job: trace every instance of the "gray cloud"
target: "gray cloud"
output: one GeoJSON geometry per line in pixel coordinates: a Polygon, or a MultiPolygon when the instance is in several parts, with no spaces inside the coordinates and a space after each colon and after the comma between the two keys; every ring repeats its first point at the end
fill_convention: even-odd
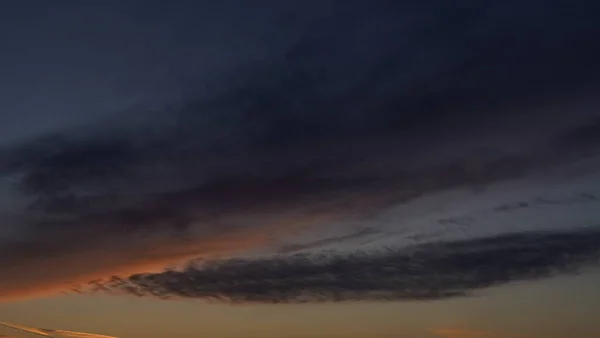
{"type": "MultiPolygon", "coordinates": [[[[283,30],[288,37],[258,53],[262,56],[234,64],[216,80],[182,87],[183,99],[170,105],[152,105],[155,110],[127,111],[114,118],[5,147],[0,153],[1,196],[0,216],[11,221],[0,242],[0,263],[14,273],[14,281],[0,281],[0,290],[20,287],[33,270],[39,269],[41,259],[56,259],[53,264],[80,256],[96,263],[69,269],[106,269],[106,259],[145,259],[146,239],[158,247],[166,243],[171,249],[148,256],[201,254],[215,236],[227,236],[245,231],[259,233],[269,226],[285,232],[288,221],[316,225],[323,219],[348,219],[381,210],[426,194],[457,187],[478,188],[494,182],[525,176],[578,157],[596,153],[594,101],[578,107],[568,101],[579,93],[596,90],[600,52],[594,48],[597,32],[595,3],[582,1],[572,8],[573,17],[563,16],[564,1],[496,2],[467,1],[457,5],[434,0],[426,2],[350,2],[343,9],[331,2],[316,9],[297,1],[288,10],[292,28],[283,30]],[[195,89],[208,86],[210,91],[195,89]]],[[[52,273],[61,283],[79,272],[52,273]]],[[[279,23],[259,30],[276,32],[279,23]]]]}
{"type": "Polygon", "coordinates": [[[92,290],[167,298],[191,298],[232,302],[294,303],[303,302],[372,300],[430,300],[471,295],[474,291],[515,281],[547,278],[559,274],[574,273],[586,265],[600,262],[600,231],[597,227],[584,230],[567,232],[538,232],[510,234],[470,240],[424,244],[400,249],[389,249],[376,252],[357,252],[350,254],[328,255],[311,254],[259,259],[238,259],[204,263],[193,265],[182,271],[167,271],[160,273],[134,275],[126,279],[115,277],[107,282],[99,282],[92,286],[92,290]]]}

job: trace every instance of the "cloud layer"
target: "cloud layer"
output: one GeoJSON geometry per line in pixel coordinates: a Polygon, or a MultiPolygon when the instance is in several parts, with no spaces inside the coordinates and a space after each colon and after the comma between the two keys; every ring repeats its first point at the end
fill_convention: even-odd
{"type": "MultiPolygon", "coordinates": [[[[495,3],[469,1],[457,5],[434,0],[422,2],[352,1],[342,11],[333,1],[318,8],[294,2],[286,11],[295,18],[281,43],[266,46],[256,61],[241,60],[215,81],[201,85],[215,89],[209,92],[183,88],[184,100],[142,111],[127,111],[116,117],[7,146],[0,151],[0,261],[5,277],[0,282],[0,300],[53,292],[107,276],[162,270],[164,266],[201,256],[231,255],[269,246],[282,237],[290,237],[307,228],[317,229],[371,215],[422,196],[454,188],[477,189],[505,180],[535,176],[556,166],[599,154],[595,95],[600,74],[598,49],[592,48],[599,32],[591,1],[571,9],[578,15],[563,16],[563,1],[506,1],[495,3]],[[517,7],[521,16],[511,15],[517,7]]],[[[435,297],[435,291],[422,289],[413,295],[391,292],[383,286],[396,283],[397,276],[384,274],[381,266],[406,256],[404,249],[389,254],[360,256],[374,268],[354,266],[378,276],[382,284],[361,280],[355,285],[343,286],[335,273],[330,285],[355,298],[361,291],[358,284],[380,289],[387,298],[435,297]]],[[[307,258],[243,262],[269,274],[274,263],[305,268],[308,280],[325,280],[325,269],[338,269],[330,265],[315,265],[307,258]]],[[[413,277],[428,280],[439,257],[422,247],[425,265],[413,277]]],[[[252,297],[219,280],[211,297],[252,297]],[[232,295],[218,288],[232,287],[232,295]]],[[[281,301],[291,301],[299,287],[277,273],[273,282],[281,282],[281,301]]],[[[280,13],[266,22],[279,22],[260,31],[279,31],[280,13]]],[[[212,266],[216,278],[233,262],[212,266]]],[[[239,277],[263,286],[244,268],[239,277]]],[[[467,276],[477,269],[471,267],[453,271],[467,276]]],[[[337,260],[353,266],[358,263],[342,257],[337,260]]],[[[446,295],[467,291],[440,289],[446,295]]],[[[316,298],[318,284],[308,294],[316,298]]],[[[487,283],[481,280],[473,288],[483,287],[487,283]]],[[[238,27],[241,35],[251,32],[238,27]]],[[[202,276],[204,270],[190,270],[202,276]]]]}
{"type": "Polygon", "coordinates": [[[233,302],[286,303],[363,300],[429,300],[471,295],[473,291],[510,282],[546,278],[558,274],[578,272],[581,267],[600,262],[600,229],[593,228],[574,232],[544,232],[522,233],[470,240],[424,244],[400,249],[390,249],[372,253],[358,252],[348,255],[321,255],[313,254],[249,260],[238,259],[204,263],[179,271],[169,271],[153,274],[137,274],[125,279],[116,277],[107,282],[98,282],[93,285],[92,290],[165,298],[192,298],[233,302]]]}

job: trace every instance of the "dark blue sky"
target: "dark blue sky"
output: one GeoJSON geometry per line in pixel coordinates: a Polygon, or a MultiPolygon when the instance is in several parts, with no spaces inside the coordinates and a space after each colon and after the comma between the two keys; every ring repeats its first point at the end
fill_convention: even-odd
{"type": "Polygon", "coordinates": [[[522,1],[486,2],[468,1],[455,4],[412,1],[339,2],[333,1],[260,1],[251,3],[243,1],[130,1],[61,1],[50,3],[43,1],[14,1],[2,3],[0,30],[2,75],[0,82],[0,143],[33,136],[37,133],[142,106],[154,107],[172,99],[188,100],[237,76],[240,67],[255,63],[277,63],[285,54],[292,58],[284,67],[289,68],[305,63],[324,70],[330,92],[353,96],[352,91],[376,92],[364,100],[378,100],[389,109],[390,103],[397,114],[422,110],[420,100],[430,101],[432,107],[458,105],[460,110],[465,100],[488,100],[508,104],[518,92],[531,91],[531,96],[545,96],[542,86],[561,91],[576,88],[584,78],[598,74],[596,39],[597,27],[593,13],[597,6],[592,1],[522,1]],[[399,102],[389,102],[390,95],[398,96],[399,102]]]}
{"type": "Polygon", "coordinates": [[[0,60],[2,67],[0,129],[2,143],[73,123],[85,121],[132,106],[151,104],[177,94],[191,83],[198,83],[202,78],[213,76],[222,67],[229,67],[252,57],[257,57],[277,41],[277,32],[264,28],[277,19],[277,9],[248,6],[241,6],[239,1],[226,3],[181,1],[174,3],[138,1],[96,1],[92,2],[62,1],[50,3],[43,1],[14,1],[1,3],[0,38],[2,45],[0,60]]]}

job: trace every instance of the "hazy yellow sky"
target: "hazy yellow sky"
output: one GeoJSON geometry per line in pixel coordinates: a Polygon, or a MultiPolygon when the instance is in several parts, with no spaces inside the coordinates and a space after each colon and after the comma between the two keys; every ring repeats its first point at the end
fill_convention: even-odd
{"type": "MultiPolygon", "coordinates": [[[[426,302],[361,303],[293,305],[249,305],[239,306],[208,304],[191,301],[166,301],[125,297],[68,295],[51,298],[0,304],[0,316],[2,320],[31,326],[84,331],[118,336],[124,338],[183,338],[204,337],[227,338],[248,337],[273,338],[296,337],[355,337],[359,338],[396,337],[430,338],[439,337],[462,338],[504,337],[561,338],[567,337],[596,338],[600,335],[600,324],[597,319],[597,310],[600,306],[600,294],[596,291],[600,282],[600,271],[590,271],[577,276],[558,277],[543,281],[527,282],[482,291],[478,297],[426,302]]],[[[0,332],[26,338],[23,334],[6,329],[0,332]]]]}

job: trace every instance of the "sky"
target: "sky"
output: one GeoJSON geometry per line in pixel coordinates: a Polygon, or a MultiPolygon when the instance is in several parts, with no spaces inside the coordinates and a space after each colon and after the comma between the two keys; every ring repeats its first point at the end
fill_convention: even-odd
{"type": "Polygon", "coordinates": [[[593,315],[599,311],[600,253],[600,50],[597,41],[600,4],[592,0],[418,1],[272,1],[43,1],[25,0],[0,3],[0,210],[0,337],[170,338],[213,337],[413,337],[417,338],[598,337],[600,327],[593,315]]]}

